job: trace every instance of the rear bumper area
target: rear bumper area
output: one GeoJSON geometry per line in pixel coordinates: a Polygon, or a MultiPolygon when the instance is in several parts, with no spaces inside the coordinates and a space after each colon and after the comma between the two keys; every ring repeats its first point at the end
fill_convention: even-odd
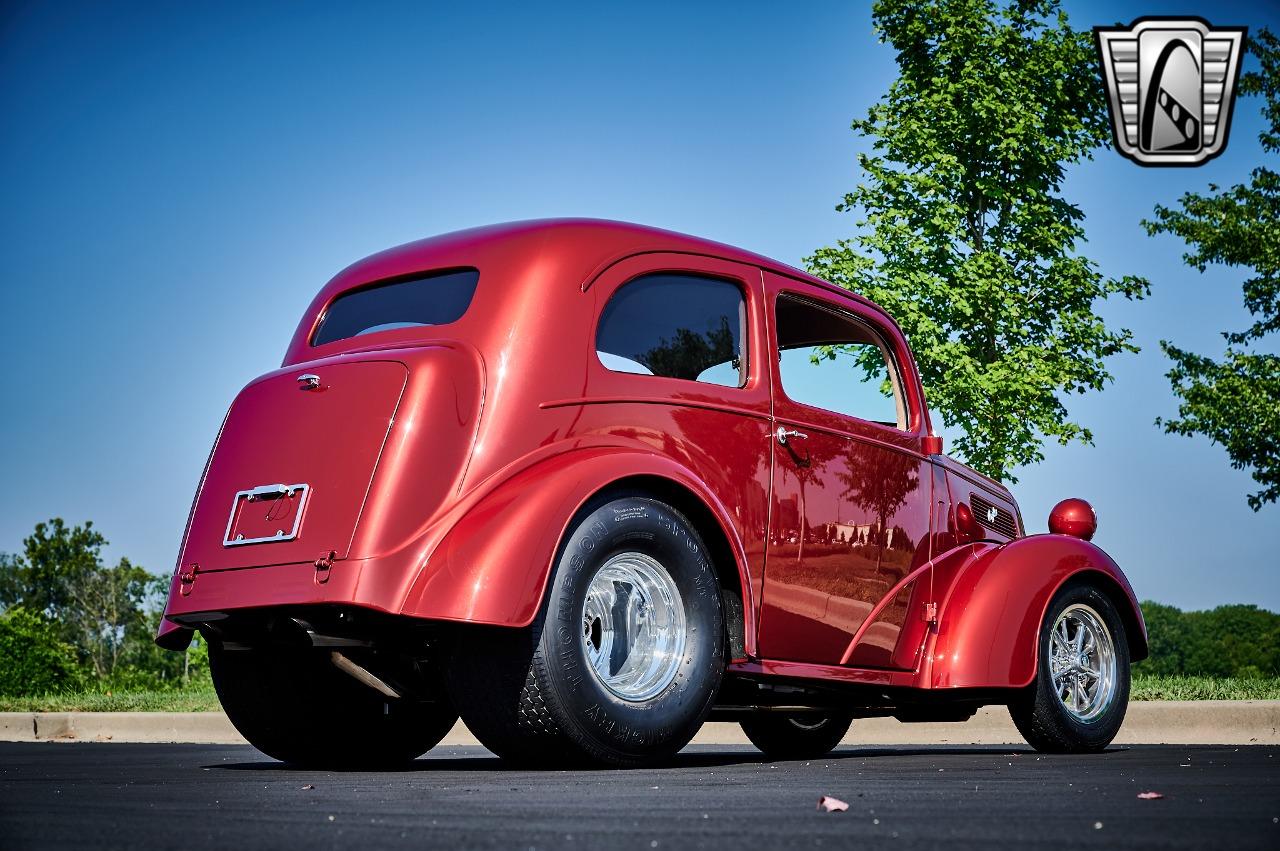
{"type": "MultiPolygon", "coordinates": [[[[400,613],[406,589],[397,583],[369,581],[366,572],[375,560],[341,560],[325,568],[306,563],[218,571],[196,572],[188,583],[177,577],[166,610],[166,620],[182,628],[200,623],[199,614],[273,607],[338,604],[367,608],[390,614],[400,613]]],[[[374,571],[385,580],[388,571],[374,571]]],[[[162,630],[159,639],[166,637],[166,631],[162,630]]]]}

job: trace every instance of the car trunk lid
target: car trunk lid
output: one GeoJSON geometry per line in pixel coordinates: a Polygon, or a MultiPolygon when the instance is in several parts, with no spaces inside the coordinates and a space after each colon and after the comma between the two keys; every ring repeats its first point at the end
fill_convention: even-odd
{"type": "Polygon", "coordinates": [[[194,512],[182,559],[204,571],[313,561],[323,556],[347,558],[377,465],[405,388],[408,369],[395,361],[359,361],[281,370],[248,385],[234,401],[213,454],[194,512]]]}

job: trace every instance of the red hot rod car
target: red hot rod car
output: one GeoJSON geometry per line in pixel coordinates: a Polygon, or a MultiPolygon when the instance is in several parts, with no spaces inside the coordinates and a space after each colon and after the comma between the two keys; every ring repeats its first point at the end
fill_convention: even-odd
{"type": "Polygon", "coordinates": [[[1127,708],[1130,662],[1147,654],[1146,631],[1131,588],[1116,563],[1090,541],[1097,523],[1087,502],[1067,499],[1050,516],[1050,534],[1028,536],[1008,489],[941,454],[908,343],[891,318],[871,302],[765,257],[675,233],[613,222],[559,219],[474,229],[400,246],[354,263],[325,286],[303,316],[280,369],[253,380],[230,406],[192,505],[158,643],[181,649],[197,629],[208,640],[213,680],[232,723],[265,754],[301,765],[387,764],[414,758],[436,745],[460,715],[479,740],[506,760],[633,765],[667,758],[686,744],[707,717],[739,720],[749,738],[771,757],[814,757],[836,746],[856,717],[893,716],[905,721],[964,720],[983,704],[1005,704],[1028,741],[1041,751],[1097,751],[1113,740],[1127,708]]]}

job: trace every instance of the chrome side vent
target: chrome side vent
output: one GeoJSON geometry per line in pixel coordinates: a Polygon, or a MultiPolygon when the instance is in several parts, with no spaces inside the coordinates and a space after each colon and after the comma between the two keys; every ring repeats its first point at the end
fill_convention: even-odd
{"type": "Polygon", "coordinates": [[[982,525],[1008,538],[1017,538],[1017,526],[1013,515],[1006,509],[977,494],[970,494],[970,502],[974,518],[982,525]]]}

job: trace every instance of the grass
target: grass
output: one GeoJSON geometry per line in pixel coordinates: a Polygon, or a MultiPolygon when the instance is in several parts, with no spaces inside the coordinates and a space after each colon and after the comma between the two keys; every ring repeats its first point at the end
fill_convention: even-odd
{"type": "MultiPolygon", "coordinates": [[[[189,712],[221,711],[218,700],[211,686],[203,684],[192,688],[164,691],[90,691],[18,697],[0,696],[0,712],[67,712],[76,711],[99,712],[189,712]]],[[[1135,673],[1132,683],[1132,699],[1142,701],[1165,700],[1280,700],[1280,677],[1246,678],[1224,678],[1193,676],[1161,676],[1135,673]]]]}
{"type": "Polygon", "coordinates": [[[212,687],[198,687],[178,690],[152,691],[143,690],[127,691],[89,691],[28,696],[0,696],[0,712],[195,712],[220,711],[220,706],[212,687]]]}
{"type": "Polygon", "coordinates": [[[1280,700],[1280,677],[1228,678],[1202,676],[1163,676],[1137,673],[1133,676],[1131,695],[1132,700],[1280,700]]]}

